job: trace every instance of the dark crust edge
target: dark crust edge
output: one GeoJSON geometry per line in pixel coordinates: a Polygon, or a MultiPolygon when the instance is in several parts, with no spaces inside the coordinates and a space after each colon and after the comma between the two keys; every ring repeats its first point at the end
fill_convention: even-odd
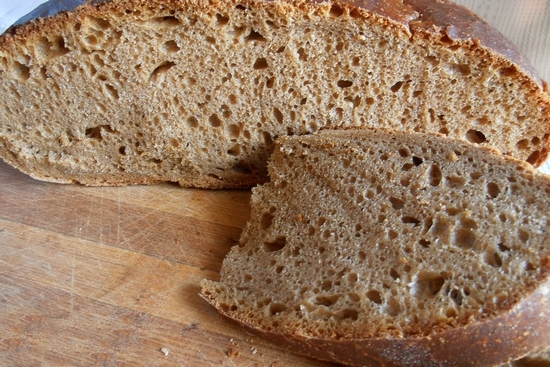
{"type": "Polygon", "coordinates": [[[234,317],[221,306],[212,295],[208,293],[203,285],[200,296],[213,306],[222,315],[251,333],[294,353],[317,359],[350,365],[375,367],[406,366],[414,367],[447,366],[493,366],[519,359],[534,351],[543,349],[550,345],[550,334],[547,329],[550,319],[550,278],[547,277],[536,289],[511,308],[493,317],[420,337],[400,338],[374,338],[347,340],[343,339],[324,339],[285,334],[259,328],[234,317]]]}

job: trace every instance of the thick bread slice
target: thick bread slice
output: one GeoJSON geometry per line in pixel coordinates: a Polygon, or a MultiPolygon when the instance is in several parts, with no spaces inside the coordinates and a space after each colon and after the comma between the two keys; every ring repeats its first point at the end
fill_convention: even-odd
{"type": "Polygon", "coordinates": [[[219,281],[203,281],[202,295],[222,313],[259,334],[291,349],[317,358],[364,366],[476,366],[495,365],[516,359],[550,344],[549,321],[550,221],[547,214],[550,207],[550,178],[535,171],[528,164],[500,155],[496,151],[438,135],[414,134],[380,130],[328,131],[301,137],[281,137],[271,159],[269,169],[271,181],[253,189],[251,217],[244,230],[239,245],[232,248],[223,263],[219,281]]]}
{"type": "Polygon", "coordinates": [[[295,1],[291,0],[258,1],[154,0],[96,0],[73,10],[15,27],[0,38],[0,156],[10,164],[37,178],[61,182],[79,182],[89,185],[117,185],[174,180],[184,185],[218,188],[249,186],[266,180],[266,162],[276,137],[345,126],[378,126],[410,131],[438,132],[496,148],[510,155],[538,166],[548,155],[550,120],[550,100],[544,84],[517,50],[499,33],[469,11],[446,0],[295,1]]]}

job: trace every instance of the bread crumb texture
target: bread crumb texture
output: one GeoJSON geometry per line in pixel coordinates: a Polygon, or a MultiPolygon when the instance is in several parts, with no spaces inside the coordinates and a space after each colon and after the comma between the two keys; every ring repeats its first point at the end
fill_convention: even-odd
{"type": "Polygon", "coordinates": [[[204,281],[202,294],[225,314],[255,329],[303,338],[334,340],[359,340],[373,338],[415,339],[489,320],[512,309],[548,279],[550,179],[523,162],[506,158],[493,150],[438,136],[381,131],[331,131],[307,136],[282,138],[270,161],[271,182],[253,189],[251,218],[244,231],[239,245],[232,248],[223,263],[220,282],[204,281]]]}
{"type": "Polygon", "coordinates": [[[512,63],[469,40],[454,40],[445,34],[423,33],[396,21],[345,2],[257,1],[220,1],[118,0],[93,6],[88,4],[70,12],[20,27],[0,37],[0,155],[5,161],[38,178],[61,182],[77,182],[94,185],[174,181],[184,185],[208,187],[245,187],[266,180],[266,162],[277,136],[307,134],[323,129],[351,126],[379,126],[403,130],[436,132],[497,148],[504,153],[537,165],[548,156],[549,103],[547,94],[512,63]]]}

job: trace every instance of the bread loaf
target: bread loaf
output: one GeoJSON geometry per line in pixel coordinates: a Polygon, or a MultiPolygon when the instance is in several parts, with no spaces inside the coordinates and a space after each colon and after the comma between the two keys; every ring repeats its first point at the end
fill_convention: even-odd
{"type": "Polygon", "coordinates": [[[266,162],[277,137],[351,126],[379,126],[407,131],[436,132],[498,149],[504,153],[538,166],[548,155],[550,123],[550,101],[545,84],[515,47],[490,26],[469,11],[446,0],[292,1],[227,0],[94,0],[76,8],[13,27],[0,37],[0,158],[36,178],[59,182],[78,182],[88,185],[119,185],[174,180],[182,185],[216,188],[249,186],[266,180],[266,162]]]}
{"type": "Polygon", "coordinates": [[[416,134],[379,130],[360,131],[326,131],[312,135],[280,138],[269,164],[270,182],[252,189],[251,216],[238,245],[232,248],[222,265],[219,281],[204,280],[201,295],[224,315],[239,322],[250,330],[298,353],[352,365],[373,366],[491,366],[511,361],[550,344],[549,321],[550,222],[547,214],[550,206],[550,178],[539,173],[523,162],[500,155],[497,151],[439,135],[416,134]]]}

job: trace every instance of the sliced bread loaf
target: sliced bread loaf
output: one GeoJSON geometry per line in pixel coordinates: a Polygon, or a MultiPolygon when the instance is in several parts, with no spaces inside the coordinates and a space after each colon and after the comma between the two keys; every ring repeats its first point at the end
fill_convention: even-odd
{"type": "Polygon", "coordinates": [[[238,245],[232,248],[223,263],[219,281],[204,280],[201,295],[222,313],[253,331],[295,351],[322,359],[363,366],[489,366],[507,362],[550,344],[549,322],[550,220],[550,178],[535,171],[528,164],[500,155],[496,151],[438,135],[405,133],[380,130],[328,131],[306,136],[281,138],[271,158],[269,169],[271,181],[253,189],[251,215],[238,245]]]}
{"type": "Polygon", "coordinates": [[[89,185],[117,185],[175,180],[183,185],[218,188],[249,186],[266,180],[266,162],[277,136],[309,133],[322,129],[349,126],[378,126],[410,131],[437,132],[497,148],[504,153],[538,166],[548,155],[550,124],[550,101],[545,85],[518,51],[494,29],[471,12],[446,0],[371,0],[367,1],[235,0],[221,1],[193,0],[96,0],[71,10],[16,26],[0,37],[0,158],[34,177],[59,182],[78,182],[89,185]]]}

